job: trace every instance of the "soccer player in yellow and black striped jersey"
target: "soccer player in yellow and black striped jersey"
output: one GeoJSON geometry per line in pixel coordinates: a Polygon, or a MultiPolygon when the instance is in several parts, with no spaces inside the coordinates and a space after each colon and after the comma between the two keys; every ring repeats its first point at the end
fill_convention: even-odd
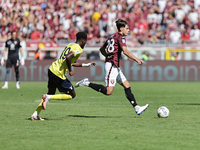
{"type": "Polygon", "coordinates": [[[93,62],[91,62],[86,64],[84,63],[80,63],[76,62],[79,57],[83,51],[83,49],[87,41],[87,34],[83,32],[78,32],[76,35],[76,41],[77,42],[68,44],[64,49],[60,57],[55,61],[51,65],[48,70],[48,94],[43,94],[42,99],[35,112],[31,115],[31,120],[45,120],[39,117],[39,115],[42,109],[46,110],[46,104],[47,104],[49,100],[68,100],[72,99],[76,96],[74,88],[70,81],[67,78],[66,74],[68,71],[70,76],[72,76],[76,73],[72,70],[71,66],[78,67],[87,67],[94,66],[97,64],[93,62]],[[56,88],[63,94],[55,94],[56,90],[56,88]]]}

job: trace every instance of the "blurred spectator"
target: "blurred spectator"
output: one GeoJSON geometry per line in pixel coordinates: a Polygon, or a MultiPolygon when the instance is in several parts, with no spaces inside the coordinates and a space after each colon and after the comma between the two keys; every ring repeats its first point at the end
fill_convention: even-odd
{"type": "Polygon", "coordinates": [[[172,61],[178,61],[178,56],[179,54],[180,53],[177,52],[173,53],[173,54],[170,59],[172,61]]]}
{"type": "Polygon", "coordinates": [[[76,35],[78,32],[78,30],[72,22],[71,24],[71,28],[69,30],[69,41],[75,41],[76,39],[76,35]]]}
{"type": "Polygon", "coordinates": [[[68,13],[64,15],[66,16],[65,17],[63,21],[63,30],[67,30],[70,29],[70,25],[71,21],[69,13],[68,13]]]}
{"type": "Polygon", "coordinates": [[[172,14],[169,14],[169,15],[166,21],[167,27],[171,30],[169,31],[174,31],[175,29],[176,27],[177,29],[178,23],[175,18],[172,14]]]}
{"type": "Polygon", "coordinates": [[[99,13],[97,9],[96,8],[92,16],[92,22],[98,22],[101,17],[100,11],[99,13]]]}
{"type": "Polygon", "coordinates": [[[166,39],[165,33],[162,29],[161,25],[160,25],[156,28],[155,33],[155,35],[160,43],[164,43],[166,39]]]}
{"type": "Polygon", "coordinates": [[[189,5],[187,0],[184,0],[183,3],[182,8],[184,11],[186,15],[191,9],[190,5],[189,5]]]}
{"type": "Polygon", "coordinates": [[[177,21],[179,25],[181,25],[183,21],[185,14],[184,10],[183,10],[181,5],[178,5],[175,10],[175,18],[177,21]]]}
{"type": "Polygon", "coordinates": [[[144,35],[146,32],[146,31],[148,28],[147,22],[143,19],[141,19],[138,23],[138,27],[140,34],[144,35]]]}
{"type": "Polygon", "coordinates": [[[190,41],[193,42],[198,42],[200,38],[200,30],[199,30],[197,25],[195,23],[194,27],[195,28],[191,30],[189,34],[190,34],[190,41]]]}
{"type": "Polygon", "coordinates": [[[4,32],[1,32],[0,37],[0,41],[5,41],[9,38],[8,37],[6,33],[6,31],[2,31],[4,32]]]}
{"type": "Polygon", "coordinates": [[[189,34],[192,27],[192,33],[196,24],[200,30],[200,0],[117,0],[113,1],[95,0],[90,1],[88,0],[69,1],[59,0],[37,0],[33,1],[27,0],[24,1],[20,0],[3,0],[0,5],[0,31],[1,33],[0,40],[5,40],[6,38],[10,38],[10,33],[12,30],[19,31],[20,36],[27,40],[29,39],[34,40],[43,39],[44,41],[54,39],[57,43],[64,40],[76,40],[73,32],[84,31],[93,39],[87,44],[93,44],[101,42],[106,39],[104,38],[116,32],[115,24],[115,20],[119,18],[126,19],[129,23],[130,34],[126,39],[136,43],[148,43],[147,40],[153,44],[157,43],[166,42],[169,40],[169,35],[174,33],[175,28],[183,29],[186,29],[189,34]],[[99,28],[94,30],[95,27],[99,28]]]}
{"type": "Polygon", "coordinates": [[[106,9],[102,9],[101,13],[101,17],[99,21],[100,25],[100,31],[104,30],[105,33],[107,31],[108,19],[108,10],[106,9]]]}
{"type": "Polygon", "coordinates": [[[53,38],[54,36],[54,30],[51,30],[51,29],[50,25],[47,25],[46,29],[43,36],[43,40],[49,40],[53,38]]]}
{"type": "Polygon", "coordinates": [[[163,12],[166,6],[167,0],[158,0],[158,5],[160,9],[161,12],[163,12]]]}
{"type": "Polygon", "coordinates": [[[151,28],[148,33],[148,35],[146,39],[148,42],[152,43],[156,44],[155,43],[159,41],[157,37],[151,28]]]}
{"type": "Polygon", "coordinates": [[[170,32],[169,39],[170,37],[170,41],[174,44],[177,44],[181,42],[181,34],[178,27],[177,29],[176,27],[175,31],[170,32]]]}
{"type": "Polygon", "coordinates": [[[198,9],[200,5],[200,1],[198,0],[194,0],[194,8],[197,9],[198,9]]]}
{"type": "Polygon", "coordinates": [[[190,41],[190,36],[188,32],[187,31],[186,29],[185,32],[184,30],[181,36],[181,40],[183,44],[185,43],[189,43],[190,41]]]}
{"type": "Polygon", "coordinates": [[[36,26],[31,34],[31,39],[34,40],[41,40],[42,39],[42,35],[36,28],[36,26]]]}
{"type": "Polygon", "coordinates": [[[147,20],[149,24],[154,22],[154,21],[158,19],[157,14],[156,14],[154,9],[152,8],[149,9],[149,14],[147,16],[147,20]]]}
{"type": "Polygon", "coordinates": [[[150,52],[147,51],[143,52],[142,56],[142,60],[147,61],[149,60],[149,53],[150,52]]]}
{"type": "Polygon", "coordinates": [[[59,29],[56,34],[56,39],[59,40],[68,39],[69,37],[68,32],[66,29],[64,32],[63,28],[63,24],[60,24],[59,27],[59,29]]]}
{"type": "Polygon", "coordinates": [[[42,60],[41,56],[40,52],[41,54],[41,50],[38,48],[35,53],[34,59],[37,60],[42,60]]]}
{"type": "Polygon", "coordinates": [[[188,15],[188,19],[194,24],[196,24],[198,22],[198,18],[199,16],[195,9],[193,7],[192,9],[188,15]]]}

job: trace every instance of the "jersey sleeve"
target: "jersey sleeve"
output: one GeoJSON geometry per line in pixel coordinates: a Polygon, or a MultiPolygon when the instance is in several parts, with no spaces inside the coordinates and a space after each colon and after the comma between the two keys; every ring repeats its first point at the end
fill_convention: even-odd
{"type": "Polygon", "coordinates": [[[18,40],[19,44],[18,43],[20,49],[21,46],[22,47],[20,40],[18,40]]]}
{"type": "Polygon", "coordinates": [[[121,35],[118,39],[118,40],[120,47],[127,46],[126,44],[126,40],[125,37],[121,37],[121,35]]]}
{"type": "Polygon", "coordinates": [[[7,47],[10,47],[8,45],[8,41],[5,42],[5,47],[9,48],[7,47]]]}

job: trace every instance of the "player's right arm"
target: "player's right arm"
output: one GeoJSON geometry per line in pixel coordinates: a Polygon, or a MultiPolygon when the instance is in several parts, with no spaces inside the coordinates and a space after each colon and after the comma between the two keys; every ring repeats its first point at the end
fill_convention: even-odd
{"type": "Polygon", "coordinates": [[[74,56],[74,53],[73,52],[69,52],[66,56],[66,61],[69,72],[69,75],[72,76],[76,73],[71,69],[71,61],[74,56]]]}
{"type": "Polygon", "coordinates": [[[123,46],[122,49],[124,54],[129,58],[135,61],[139,64],[143,64],[144,62],[145,61],[141,60],[136,57],[128,50],[126,46],[123,46]]]}
{"type": "Polygon", "coordinates": [[[3,53],[1,61],[1,64],[3,67],[4,63],[4,58],[7,51],[7,47],[5,47],[3,53]]]}

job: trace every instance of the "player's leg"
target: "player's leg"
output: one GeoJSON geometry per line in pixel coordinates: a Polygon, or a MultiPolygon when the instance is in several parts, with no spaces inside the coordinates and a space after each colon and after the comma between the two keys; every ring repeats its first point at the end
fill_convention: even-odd
{"type": "Polygon", "coordinates": [[[98,92],[100,92],[104,94],[105,95],[111,95],[113,93],[114,87],[116,83],[117,72],[117,68],[112,63],[108,62],[106,63],[105,64],[105,86],[103,86],[103,85],[90,82],[89,82],[88,78],[84,78],[84,79],[80,81],[75,84],[75,87],[87,86],[98,92]]]}
{"type": "MultiPolygon", "coordinates": [[[[45,120],[41,118],[40,119],[39,115],[41,111],[42,109],[43,111],[43,99],[41,99],[41,101],[38,106],[34,113],[32,114],[31,119],[32,120],[45,120]]],[[[56,91],[56,88],[48,88],[48,94],[50,95],[54,95],[56,91]]]]}
{"type": "Polygon", "coordinates": [[[99,92],[103,93],[105,95],[111,95],[113,91],[114,87],[106,87],[100,84],[98,84],[90,82],[88,78],[84,78],[84,79],[76,83],[75,86],[76,87],[86,86],[91,88],[96,91],[99,92]]]}
{"type": "Polygon", "coordinates": [[[54,87],[58,88],[58,90],[62,93],[64,94],[55,94],[55,92],[53,92],[53,95],[51,91],[48,92],[48,94],[43,94],[42,99],[43,97],[43,107],[44,111],[46,108],[46,104],[51,100],[70,100],[76,96],[73,85],[71,83],[68,79],[63,80],[58,77],[55,75],[49,70],[48,73],[49,80],[48,85],[49,90],[54,88],[54,87]]]}
{"type": "Polygon", "coordinates": [[[91,83],[87,86],[98,92],[100,92],[104,94],[104,95],[108,95],[108,96],[112,94],[114,89],[114,87],[106,87],[100,84],[93,83],[89,82],[91,83]]]}
{"type": "Polygon", "coordinates": [[[117,82],[123,86],[124,88],[125,94],[127,98],[132,105],[135,109],[135,110],[138,115],[142,114],[142,112],[143,112],[147,109],[149,105],[147,103],[145,106],[141,106],[137,105],[136,99],[135,99],[134,95],[131,90],[131,86],[129,82],[128,82],[126,78],[122,72],[120,68],[118,68],[119,74],[117,78],[117,82]]]}
{"type": "Polygon", "coordinates": [[[12,61],[9,59],[7,59],[6,66],[6,72],[5,83],[3,87],[2,85],[2,89],[8,89],[8,85],[9,75],[12,68],[12,61]]]}
{"type": "MultiPolygon", "coordinates": [[[[54,79],[53,82],[54,87],[58,88],[58,90],[63,94],[52,94],[52,92],[50,91],[46,95],[48,98],[48,100],[69,100],[75,97],[76,95],[75,90],[74,92],[74,88],[70,81],[67,79],[63,80],[58,77],[53,75],[54,76],[53,79],[54,79]]],[[[49,84],[48,86],[50,90],[50,87],[51,87],[53,86],[49,84]]]]}
{"type": "Polygon", "coordinates": [[[16,83],[16,88],[19,89],[20,89],[19,82],[19,60],[13,60],[13,63],[15,71],[16,83]]]}
{"type": "Polygon", "coordinates": [[[41,111],[43,108],[43,99],[41,99],[41,101],[35,111],[31,116],[31,120],[45,120],[41,118],[40,119],[39,115],[41,111]]]}
{"type": "MultiPolygon", "coordinates": [[[[43,101],[45,100],[41,99],[41,101],[33,114],[32,113],[31,120],[45,120],[41,118],[40,119],[39,115],[41,111],[42,109],[43,111],[43,101]]],[[[48,94],[50,95],[54,95],[56,92],[56,86],[52,80],[50,75],[49,77],[49,72],[48,74],[48,94]]]]}

